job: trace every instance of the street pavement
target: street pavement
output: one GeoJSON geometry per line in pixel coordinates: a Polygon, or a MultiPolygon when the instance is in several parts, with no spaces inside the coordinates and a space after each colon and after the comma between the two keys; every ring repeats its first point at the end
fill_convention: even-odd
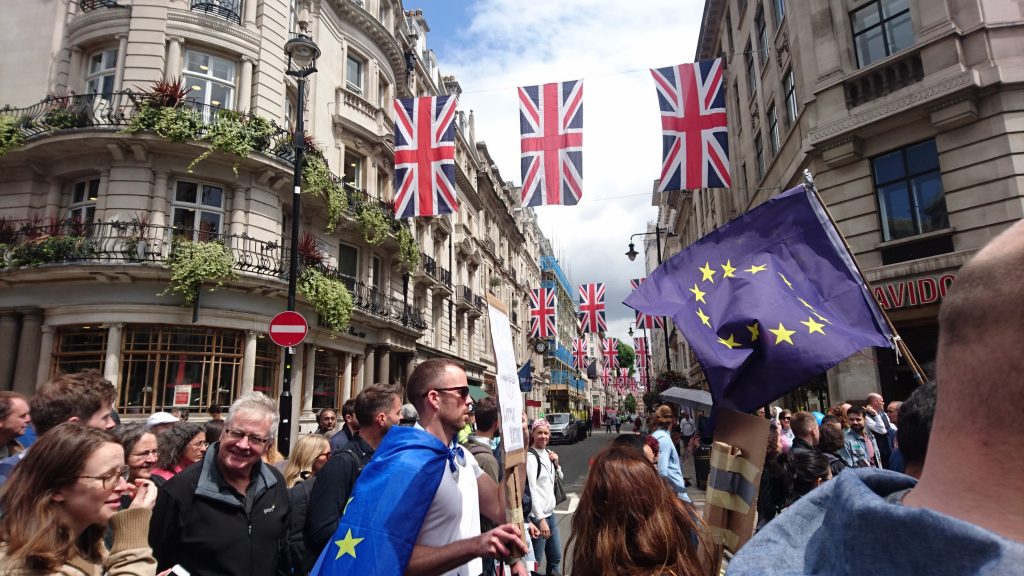
{"type": "MultiPolygon", "coordinates": [[[[569,497],[567,501],[556,508],[555,512],[558,522],[563,549],[562,574],[571,574],[571,562],[572,550],[565,548],[571,534],[572,517],[578,507],[579,497],[584,487],[589,469],[589,461],[618,435],[613,431],[606,434],[602,428],[593,430],[592,435],[585,440],[571,445],[553,445],[548,448],[558,453],[563,472],[566,492],[569,497]]],[[[683,475],[694,483],[687,490],[698,511],[703,512],[706,492],[697,488],[692,456],[684,462],[683,475]]],[[[621,433],[633,433],[633,426],[626,425],[621,428],[621,433]]]]}

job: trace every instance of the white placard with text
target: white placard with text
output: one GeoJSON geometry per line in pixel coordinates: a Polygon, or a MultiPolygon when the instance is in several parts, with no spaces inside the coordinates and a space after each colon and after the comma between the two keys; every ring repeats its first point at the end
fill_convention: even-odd
{"type": "Polygon", "coordinates": [[[501,411],[502,441],[506,452],[524,449],[524,442],[521,417],[523,408],[509,318],[507,314],[492,305],[488,305],[488,315],[497,368],[497,379],[498,399],[501,411]]]}

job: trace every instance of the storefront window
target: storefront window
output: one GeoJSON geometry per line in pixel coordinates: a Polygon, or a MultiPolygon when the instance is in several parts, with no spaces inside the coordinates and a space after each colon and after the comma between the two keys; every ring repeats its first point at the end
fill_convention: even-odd
{"type": "Polygon", "coordinates": [[[56,349],[53,353],[53,367],[52,374],[65,373],[73,373],[88,369],[103,370],[108,330],[97,326],[66,326],[58,327],[55,337],[56,349]]]}
{"type": "Polygon", "coordinates": [[[314,410],[327,408],[338,409],[340,405],[338,400],[340,387],[344,379],[344,366],[343,357],[340,352],[322,349],[317,349],[315,359],[314,385],[312,406],[314,410]]]}
{"type": "Polygon", "coordinates": [[[253,390],[261,392],[276,399],[279,393],[279,386],[280,378],[278,368],[280,361],[280,352],[281,348],[272,342],[269,337],[261,336],[257,340],[255,367],[253,383],[253,390]]]}
{"type": "Polygon", "coordinates": [[[210,405],[229,406],[236,396],[240,380],[244,341],[244,331],[200,327],[137,325],[126,327],[122,364],[122,380],[119,403],[127,413],[146,413],[185,404],[199,412],[210,405]]]}

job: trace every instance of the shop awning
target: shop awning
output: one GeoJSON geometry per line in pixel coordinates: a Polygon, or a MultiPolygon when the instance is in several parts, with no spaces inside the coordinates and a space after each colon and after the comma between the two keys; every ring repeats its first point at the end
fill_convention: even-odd
{"type": "Polygon", "coordinates": [[[483,386],[470,385],[469,388],[471,398],[475,401],[477,401],[488,395],[486,391],[481,387],[483,386]]]}

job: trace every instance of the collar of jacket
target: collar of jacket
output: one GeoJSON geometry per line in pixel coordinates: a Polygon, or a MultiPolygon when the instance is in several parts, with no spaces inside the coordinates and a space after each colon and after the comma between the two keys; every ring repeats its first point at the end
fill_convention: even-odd
{"type": "MultiPolygon", "coordinates": [[[[243,503],[235,496],[236,492],[224,479],[216,462],[216,455],[219,450],[219,442],[211,445],[203,459],[202,468],[195,492],[196,495],[214,500],[238,507],[244,507],[243,503]]],[[[253,479],[249,491],[255,499],[277,483],[277,479],[266,464],[261,460],[257,462],[253,474],[253,479]]]]}

